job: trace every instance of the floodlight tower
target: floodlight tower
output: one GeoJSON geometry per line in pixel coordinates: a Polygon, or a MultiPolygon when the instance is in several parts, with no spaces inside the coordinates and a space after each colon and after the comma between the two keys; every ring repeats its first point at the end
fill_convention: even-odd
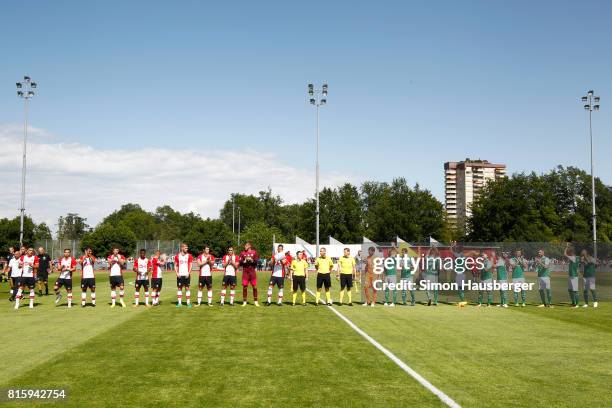
{"type": "Polygon", "coordinates": [[[20,220],[20,236],[19,241],[21,247],[23,245],[24,227],[25,205],[25,193],[26,171],[27,134],[28,128],[28,102],[35,94],[33,90],[37,88],[37,84],[28,76],[24,76],[23,81],[17,82],[16,84],[17,92],[17,96],[24,100],[24,130],[23,145],[22,168],[21,193],[20,220]]]}
{"type": "Polygon", "coordinates": [[[592,123],[592,111],[599,111],[600,105],[599,106],[600,96],[594,96],[594,90],[589,90],[586,95],[581,98],[581,99],[584,104],[584,109],[589,112],[589,126],[590,148],[591,172],[592,202],[592,228],[593,250],[593,255],[596,261],[597,259],[597,252],[596,207],[595,179],[594,172],[593,144],[592,123]]]}
{"type": "Polygon", "coordinates": [[[319,223],[320,215],[319,192],[319,145],[320,141],[319,120],[319,108],[327,103],[328,87],[327,83],[322,84],[321,89],[315,89],[313,84],[309,82],[308,87],[309,103],[316,107],[316,177],[315,187],[316,209],[316,251],[315,256],[318,256],[320,243],[319,235],[320,221],[319,223]]]}

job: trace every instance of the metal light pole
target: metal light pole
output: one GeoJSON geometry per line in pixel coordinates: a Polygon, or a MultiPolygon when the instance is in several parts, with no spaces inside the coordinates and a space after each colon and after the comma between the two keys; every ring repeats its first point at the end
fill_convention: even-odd
{"type": "Polygon", "coordinates": [[[240,244],[240,239],[241,221],[241,209],[238,205],[237,210],[238,208],[238,247],[240,244]]]}
{"type": "Polygon", "coordinates": [[[235,198],[233,194],[232,195],[232,229],[233,235],[235,238],[235,198]]]}
{"type": "Polygon", "coordinates": [[[23,81],[16,83],[18,97],[24,99],[24,132],[23,145],[22,168],[21,193],[20,220],[20,239],[19,237],[20,246],[23,246],[24,225],[25,207],[25,193],[26,171],[26,163],[28,119],[28,100],[34,96],[33,89],[37,89],[37,84],[31,80],[30,76],[24,76],[23,81]]]}
{"type": "Polygon", "coordinates": [[[328,86],[325,82],[320,89],[315,89],[313,84],[308,84],[308,92],[310,104],[316,107],[316,165],[315,188],[316,210],[316,251],[315,256],[318,256],[320,243],[320,215],[319,192],[319,146],[320,142],[319,119],[319,108],[327,103],[328,86]]]}
{"type": "Polygon", "coordinates": [[[597,244],[596,221],[596,200],[595,185],[593,149],[592,120],[592,111],[599,111],[600,105],[599,106],[600,96],[594,96],[594,90],[589,90],[586,95],[581,98],[582,102],[586,102],[584,109],[589,111],[589,126],[590,148],[591,172],[592,202],[592,216],[593,250],[594,259],[597,260],[597,244]]]}

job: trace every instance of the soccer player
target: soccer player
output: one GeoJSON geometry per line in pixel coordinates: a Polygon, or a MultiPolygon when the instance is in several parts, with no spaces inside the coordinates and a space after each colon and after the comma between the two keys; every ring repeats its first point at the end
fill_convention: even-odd
{"type": "Polygon", "coordinates": [[[96,305],[96,285],[94,271],[95,258],[91,248],[85,248],[85,254],[79,259],[79,263],[81,266],[81,288],[82,292],[81,297],[81,308],[86,306],[87,289],[89,288],[91,294],[91,298],[92,306],[95,307],[96,305]]]}
{"type": "Polygon", "coordinates": [[[452,241],[450,247],[451,251],[454,256],[454,262],[455,282],[458,288],[457,291],[458,291],[459,301],[456,306],[463,307],[469,303],[465,301],[465,292],[462,286],[466,279],[466,273],[465,275],[466,268],[465,264],[466,260],[462,249],[457,247],[456,241],[452,241]]]}
{"type": "Polygon", "coordinates": [[[283,292],[285,269],[287,262],[286,255],[282,244],[277,246],[277,253],[272,255],[272,271],[267,293],[267,300],[266,305],[270,307],[271,303],[274,285],[278,286],[278,299],[277,304],[282,307],[283,292]]]}
{"type": "Polygon", "coordinates": [[[212,268],[214,264],[215,258],[210,252],[210,247],[205,246],[202,253],[196,259],[198,266],[200,270],[199,275],[197,302],[196,306],[200,307],[203,294],[203,289],[205,285],[207,289],[207,305],[213,307],[212,301],[213,295],[212,286],[213,288],[212,273],[212,268]]]}
{"type": "MultiPolygon", "coordinates": [[[[514,257],[510,258],[509,264],[512,269],[512,283],[517,284],[521,284],[525,282],[524,271],[527,267],[527,262],[523,256],[521,249],[516,249],[514,257]]],[[[526,292],[520,288],[518,292],[515,288],[513,292],[515,307],[520,306],[518,301],[519,291],[521,292],[521,298],[522,302],[521,306],[526,307],[526,292]]]]}
{"type": "Polygon", "coordinates": [[[581,262],[583,265],[583,281],[584,285],[583,292],[585,304],[584,303],[583,307],[588,307],[589,291],[590,290],[592,295],[593,301],[593,307],[598,308],[598,301],[595,284],[597,260],[593,257],[589,255],[586,249],[581,251],[581,262]]]}
{"type": "Polygon", "coordinates": [[[220,306],[224,306],[227,290],[227,286],[230,286],[230,306],[234,306],[235,290],[237,282],[236,275],[239,265],[239,259],[234,253],[234,247],[229,247],[226,255],[222,259],[222,264],[224,268],[224,276],[222,282],[222,288],[220,302],[220,306]]]}
{"type": "Polygon", "coordinates": [[[341,306],[343,303],[344,294],[346,289],[348,296],[348,305],[352,307],[352,295],[351,290],[353,286],[353,279],[356,272],[355,263],[355,259],[350,256],[350,249],[345,247],[344,251],[343,256],[338,259],[338,269],[337,276],[340,280],[340,288],[339,305],[341,306]]]}
{"type": "Polygon", "coordinates": [[[9,253],[5,260],[4,261],[4,266],[2,272],[2,278],[0,281],[2,280],[6,282],[7,281],[9,282],[12,292],[12,282],[9,278],[9,269],[10,271],[9,265],[14,257],[15,249],[15,248],[11,246],[11,247],[7,248],[9,249],[9,253]]]}
{"type": "Polygon", "coordinates": [[[145,297],[145,306],[148,307],[149,305],[149,273],[152,267],[152,262],[146,256],[146,250],[142,248],[139,252],[139,257],[136,259],[134,261],[133,269],[136,274],[135,290],[134,299],[134,307],[138,307],[140,298],[140,289],[143,288],[145,297]]]}
{"type": "Polygon", "coordinates": [[[365,262],[365,282],[363,287],[366,301],[362,306],[368,306],[374,307],[377,301],[377,291],[375,287],[374,282],[377,278],[374,270],[375,266],[374,264],[376,256],[375,255],[375,247],[368,247],[368,255],[365,262]]]}
{"type": "Polygon", "coordinates": [[[500,303],[497,307],[501,307],[508,308],[506,292],[501,286],[502,285],[507,283],[507,269],[506,264],[508,261],[508,256],[506,252],[502,252],[500,257],[496,257],[496,253],[494,249],[492,252],[492,258],[494,261],[497,277],[496,281],[500,284],[500,303]]]}
{"type": "Polygon", "coordinates": [[[535,262],[538,279],[539,292],[542,303],[537,307],[553,307],[552,302],[550,274],[550,258],[546,257],[543,249],[539,249],[535,262]]]}
{"type": "Polygon", "coordinates": [[[321,291],[324,285],[325,286],[326,298],[326,304],[330,306],[332,305],[331,295],[330,291],[331,287],[331,271],[333,267],[333,260],[326,255],[326,248],[320,248],[320,255],[315,261],[315,267],[317,271],[317,278],[316,285],[317,289],[315,305],[318,305],[321,297],[321,291]]]}
{"type": "Polygon", "coordinates": [[[564,254],[568,261],[568,291],[573,308],[579,308],[579,289],[578,276],[580,264],[580,258],[576,256],[574,250],[569,243],[566,243],[564,254]]]}
{"type": "Polygon", "coordinates": [[[49,294],[48,280],[48,276],[50,272],[51,268],[51,257],[46,253],[45,248],[41,247],[38,249],[38,253],[39,267],[37,273],[37,285],[39,290],[37,295],[41,296],[43,295],[42,290],[44,287],[45,291],[45,295],[49,294]]]}
{"type": "Polygon", "coordinates": [[[10,281],[11,295],[8,301],[14,301],[16,297],[18,290],[20,286],[20,281],[22,273],[22,268],[20,263],[21,253],[19,250],[14,250],[11,258],[7,266],[7,271],[10,270],[10,281]]]}
{"type": "Polygon", "coordinates": [[[76,259],[71,256],[71,249],[64,249],[63,257],[60,260],[57,268],[59,275],[54,285],[54,289],[56,296],[55,303],[58,304],[62,297],[60,291],[61,287],[65,287],[67,294],[68,308],[72,308],[72,301],[73,297],[72,292],[72,275],[76,268],[76,259]]]}
{"type": "MultiPolygon", "coordinates": [[[[425,270],[424,279],[430,284],[437,284],[439,281],[439,274],[442,267],[438,247],[431,247],[428,251],[427,255],[425,259],[425,270]]],[[[433,289],[429,288],[426,292],[427,297],[428,301],[427,306],[431,306],[433,301],[433,305],[436,306],[438,305],[438,296],[439,292],[438,289],[433,289]]]]}
{"type": "Polygon", "coordinates": [[[175,257],[175,266],[174,266],[177,278],[177,302],[176,307],[179,308],[182,306],[182,301],[183,287],[185,290],[186,306],[191,309],[190,294],[190,276],[193,260],[192,256],[188,251],[188,246],[184,242],[181,246],[180,252],[175,257]]]}
{"type": "Polygon", "coordinates": [[[117,289],[119,289],[120,305],[125,308],[126,306],[124,302],[124,287],[123,270],[126,260],[124,256],[119,253],[119,249],[114,247],[112,253],[108,258],[108,263],[110,267],[109,279],[111,290],[111,309],[116,306],[117,289]]]}
{"type": "MultiPolygon", "coordinates": [[[[483,251],[480,256],[484,259],[484,267],[480,275],[480,285],[492,285],[493,281],[493,270],[495,266],[494,261],[490,259],[487,253],[483,251]]],[[[493,301],[493,291],[480,289],[478,295],[478,307],[482,306],[483,298],[485,290],[487,294],[487,307],[490,307],[493,301]]]]}
{"type": "Polygon", "coordinates": [[[161,292],[162,286],[163,272],[163,268],[166,262],[166,258],[165,255],[160,255],[160,250],[157,250],[151,260],[152,267],[151,278],[151,295],[152,305],[155,306],[159,305],[159,297],[161,292]]]}
{"type": "Polygon", "coordinates": [[[356,265],[356,273],[354,281],[355,293],[358,293],[360,290],[359,286],[360,287],[363,276],[363,273],[365,269],[365,260],[363,256],[362,257],[362,252],[360,249],[355,257],[356,265]]]}
{"type": "Polygon", "coordinates": [[[239,263],[243,270],[242,275],[243,297],[243,306],[247,306],[248,286],[251,284],[255,306],[259,307],[258,299],[257,282],[256,266],[259,259],[257,252],[252,247],[251,242],[247,241],[245,244],[245,249],[240,254],[239,259],[239,263]]]}
{"type": "MultiPolygon", "coordinates": [[[[407,292],[406,288],[413,284],[416,271],[412,265],[409,258],[408,249],[403,247],[402,252],[402,267],[400,271],[400,281],[402,288],[402,301],[404,305],[407,305],[407,292]]],[[[410,306],[415,306],[415,291],[414,287],[409,288],[410,294],[410,306]]]]}
{"type": "Polygon", "coordinates": [[[386,285],[385,290],[385,301],[384,306],[396,307],[395,306],[397,295],[397,291],[395,288],[397,281],[397,265],[396,260],[397,252],[396,248],[391,248],[389,252],[389,256],[385,259],[384,266],[384,276],[386,285]],[[394,285],[392,300],[390,303],[390,285],[394,285]],[[389,261],[390,258],[393,262],[389,261]]]}
{"type": "Polygon", "coordinates": [[[35,284],[35,280],[39,263],[39,259],[35,254],[33,248],[29,248],[24,255],[20,257],[19,261],[22,271],[21,277],[15,301],[15,309],[19,308],[20,300],[26,287],[29,289],[29,309],[34,307],[35,290],[34,292],[35,284]]]}
{"type": "Polygon", "coordinates": [[[295,306],[297,297],[297,293],[298,287],[301,291],[302,305],[306,307],[306,282],[308,279],[308,263],[306,259],[300,255],[304,254],[302,251],[298,251],[296,255],[296,259],[292,260],[290,265],[292,278],[292,305],[295,306]]]}

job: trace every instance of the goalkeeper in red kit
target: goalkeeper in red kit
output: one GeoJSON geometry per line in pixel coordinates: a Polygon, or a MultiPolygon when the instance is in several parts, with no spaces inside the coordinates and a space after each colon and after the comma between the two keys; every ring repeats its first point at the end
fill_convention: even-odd
{"type": "Polygon", "coordinates": [[[239,264],[243,270],[242,274],[243,296],[243,306],[247,306],[248,286],[252,286],[254,305],[259,306],[258,300],[257,281],[256,267],[259,259],[257,252],[252,247],[252,243],[247,241],[245,244],[245,249],[240,253],[239,260],[239,264]]]}

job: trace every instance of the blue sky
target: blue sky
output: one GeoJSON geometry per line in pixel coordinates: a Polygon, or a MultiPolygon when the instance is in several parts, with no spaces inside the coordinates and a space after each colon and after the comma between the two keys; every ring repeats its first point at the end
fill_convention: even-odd
{"type": "MultiPolygon", "coordinates": [[[[603,1],[373,2],[103,2],[49,1],[31,2],[5,1],[0,6],[1,59],[0,70],[0,122],[6,138],[17,138],[23,108],[15,96],[14,82],[27,73],[39,83],[39,91],[30,109],[34,141],[57,148],[72,143],[95,150],[112,150],[124,158],[147,149],[192,150],[204,157],[230,152],[243,153],[233,166],[238,174],[248,165],[248,155],[264,156],[295,171],[289,186],[276,182],[285,175],[270,173],[252,176],[247,183],[234,186],[251,192],[268,187],[287,195],[288,202],[311,195],[314,152],[314,112],[305,95],[307,82],[329,82],[329,103],[321,112],[322,183],[332,185],[342,181],[389,180],[400,175],[443,198],[443,162],[471,157],[506,163],[510,171],[546,171],[559,164],[589,168],[587,116],[578,99],[591,87],[602,97],[602,110],[594,115],[597,174],[608,184],[612,183],[611,142],[612,70],[612,3],[603,1]]],[[[224,197],[223,174],[209,175],[219,183],[206,184],[207,174],[200,174],[206,189],[215,192],[215,199],[202,208],[193,203],[176,204],[214,217],[224,197]]],[[[53,219],[61,209],[43,210],[42,198],[32,194],[28,199],[34,218],[53,219]]],[[[3,184],[18,190],[18,169],[6,168],[3,184]]],[[[35,179],[47,171],[33,164],[28,180],[35,179]]],[[[0,207],[0,216],[10,216],[19,203],[0,207]]],[[[145,197],[144,207],[155,207],[159,202],[145,197]]],[[[91,182],[107,182],[108,178],[89,175],[91,182]]],[[[84,201],[77,210],[85,212],[91,207],[84,201]]],[[[88,216],[97,221],[105,208],[88,216]]]]}

